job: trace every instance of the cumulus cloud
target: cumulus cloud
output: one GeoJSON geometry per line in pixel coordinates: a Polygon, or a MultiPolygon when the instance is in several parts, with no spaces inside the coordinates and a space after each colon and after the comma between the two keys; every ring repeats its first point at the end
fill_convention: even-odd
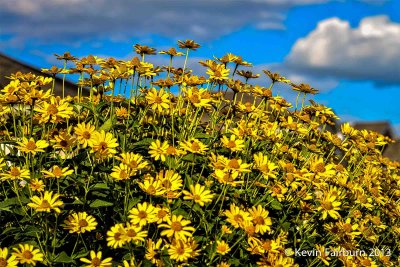
{"type": "Polygon", "coordinates": [[[247,0],[241,1],[219,0],[186,1],[182,0],[169,1],[161,0],[116,0],[112,1],[104,0],[12,0],[0,0],[0,25],[2,33],[20,36],[27,38],[33,37],[48,42],[52,40],[73,42],[75,40],[81,40],[102,37],[125,36],[129,38],[152,34],[157,34],[172,38],[194,38],[198,40],[207,40],[227,34],[248,25],[252,25],[262,29],[282,29],[286,13],[290,8],[300,5],[316,4],[330,1],[332,0],[247,0]]]}
{"type": "Polygon", "coordinates": [[[370,80],[382,85],[387,84],[400,84],[400,24],[393,22],[386,16],[375,16],[362,19],[357,28],[352,28],[348,22],[337,18],[331,18],[320,22],[315,30],[311,32],[304,38],[300,39],[295,43],[285,61],[285,66],[291,71],[298,74],[311,76],[337,79],[360,80],[370,80]]]}

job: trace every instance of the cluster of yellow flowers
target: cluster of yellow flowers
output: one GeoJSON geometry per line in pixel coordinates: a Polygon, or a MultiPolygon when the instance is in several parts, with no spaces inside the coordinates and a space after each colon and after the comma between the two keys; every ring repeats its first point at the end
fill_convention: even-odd
{"type": "Polygon", "coordinates": [[[19,73],[11,75],[9,84],[0,92],[0,220],[4,226],[0,233],[0,267],[23,264],[72,265],[83,263],[87,266],[278,266],[399,266],[400,224],[400,164],[383,157],[381,151],[392,140],[374,132],[354,129],[347,123],[342,125],[340,135],[330,130],[338,118],[330,108],[314,102],[306,104],[306,96],[318,92],[308,84],[295,84],[279,74],[264,70],[266,87],[252,83],[262,76],[247,69],[252,64],[230,53],[220,58],[198,62],[206,69],[206,77],[194,75],[186,66],[189,53],[200,47],[195,41],[189,40],[177,43],[182,53],[173,48],[158,53],[169,56],[170,65],[158,67],[147,61],[157,52],[153,47],[134,45],[137,56],[127,61],[90,56],[79,59],[67,53],[56,56],[65,63],[63,68],[54,67],[42,70],[54,77],[59,74],[79,75],[77,96],[55,96],[53,79],[19,73]],[[359,250],[370,251],[371,247],[380,252],[375,254],[341,255],[334,257],[322,252],[310,258],[298,256],[294,251],[359,250]],[[276,84],[298,92],[296,103],[291,104],[273,91],[276,84]],[[173,58],[185,55],[184,66],[174,66],[173,58]]]}

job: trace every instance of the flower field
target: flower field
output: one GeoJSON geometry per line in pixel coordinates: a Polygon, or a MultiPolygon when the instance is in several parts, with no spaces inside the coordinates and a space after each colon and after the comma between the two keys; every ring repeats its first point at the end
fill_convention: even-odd
{"type": "Polygon", "coordinates": [[[399,164],[381,156],[384,146],[393,141],[374,132],[353,129],[349,124],[342,124],[340,135],[329,130],[338,118],[331,109],[318,103],[305,101],[307,94],[316,94],[317,90],[306,84],[295,84],[279,74],[264,70],[262,75],[251,72],[251,64],[240,57],[229,53],[220,58],[198,62],[205,68],[207,77],[199,77],[186,67],[189,57],[200,46],[195,41],[178,41],[178,48],[159,52],[147,46],[135,45],[136,56],[126,61],[89,56],[79,59],[67,53],[57,56],[65,68],[53,67],[42,71],[56,77],[79,76],[77,96],[55,95],[54,79],[26,73],[14,73],[5,89],[0,87],[0,214],[0,267],[21,266],[240,266],[400,266],[400,189],[399,164]],[[299,93],[295,103],[289,103],[273,90],[279,83],[299,93]],[[154,57],[167,57],[170,65],[158,67],[150,63],[154,57]],[[185,57],[184,66],[174,66],[176,57],[185,57]]]}

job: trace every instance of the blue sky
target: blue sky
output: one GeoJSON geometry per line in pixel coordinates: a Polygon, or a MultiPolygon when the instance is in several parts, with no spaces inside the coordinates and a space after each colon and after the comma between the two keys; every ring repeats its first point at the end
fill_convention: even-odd
{"type": "MultiPolygon", "coordinates": [[[[46,68],[58,63],[53,54],[69,51],[76,56],[85,56],[89,54],[126,59],[134,55],[132,46],[137,43],[154,47],[159,51],[176,45],[178,39],[194,39],[203,46],[191,55],[190,67],[200,71],[197,61],[231,52],[254,64],[254,71],[260,73],[264,69],[276,71],[298,83],[307,82],[322,92],[313,98],[319,102],[333,108],[343,121],[366,121],[389,120],[400,134],[400,110],[398,106],[400,95],[400,0],[385,1],[377,0],[213,0],[194,1],[174,0],[169,1],[155,0],[55,0],[51,1],[39,0],[0,0],[0,51],[35,66],[46,68]]],[[[293,96],[288,90],[280,89],[279,93],[293,100],[293,96]]],[[[263,74],[257,83],[266,85],[268,81],[263,74]]],[[[148,57],[150,62],[162,64],[159,59],[148,57]]]]}

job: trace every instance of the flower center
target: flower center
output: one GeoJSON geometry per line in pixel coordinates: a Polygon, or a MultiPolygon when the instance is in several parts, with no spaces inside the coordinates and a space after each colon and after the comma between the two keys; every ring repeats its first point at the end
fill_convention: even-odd
{"type": "Polygon", "coordinates": [[[154,98],[154,103],[161,104],[163,102],[161,97],[157,96],[154,98]]]}
{"type": "Polygon", "coordinates": [[[56,105],[52,104],[50,104],[47,109],[48,114],[52,115],[56,115],[58,113],[58,109],[56,105]]]}
{"type": "Polygon", "coordinates": [[[137,234],[135,230],[131,229],[129,229],[126,234],[128,237],[135,237],[137,234]]]}
{"type": "Polygon", "coordinates": [[[200,201],[201,199],[202,198],[198,195],[196,194],[195,193],[192,197],[194,201],[200,201]]]}
{"type": "Polygon", "coordinates": [[[91,260],[91,264],[94,266],[100,266],[101,264],[101,260],[98,258],[96,257],[91,260]]]}
{"type": "Polygon", "coordinates": [[[13,167],[10,169],[10,175],[16,177],[20,175],[22,173],[17,169],[19,168],[13,167]]]}
{"type": "Polygon", "coordinates": [[[33,256],[33,255],[31,251],[25,250],[22,254],[22,255],[25,259],[29,260],[34,257],[33,256]]]}
{"type": "Polygon", "coordinates": [[[260,225],[264,224],[264,222],[265,222],[263,217],[261,216],[257,216],[253,221],[254,223],[260,225]]]}
{"type": "Polygon", "coordinates": [[[200,147],[198,143],[196,142],[192,142],[191,147],[192,150],[195,151],[199,151],[200,149],[200,147]]]}
{"type": "Polygon", "coordinates": [[[316,173],[320,173],[325,172],[326,168],[325,170],[325,166],[324,163],[318,163],[317,165],[316,163],[315,170],[316,173]]]}
{"type": "Polygon", "coordinates": [[[52,207],[51,206],[50,204],[47,200],[43,199],[45,200],[42,200],[42,202],[40,206],[40,208],[44,209],[48,209],[52,207]]]}
{"type": "Polygon", "coordinates": [[[232,140],[230,140],[227,144],[226,146],[229,148],[235,148],[236,147],[236,143],[232,140]]]}
{"type": "Polygon", "coordinates": [[[238,160],[234,159],[233,159],[229,161],[228,166],[233,169],[239,169],[240,167],[238,160]]]}
{"type": "Polygon", "coordinates": [[[237,222],[242,222],[243,220],[243,216],[239,214],[238,214],[234,216],[234,220],[237,222]]]}
{"type": "Polygon", "coordinates": [[[120,175],[119,175],[121,179],[128,179],[129,177],[126,171],[125,170],[121,170],[120,173],[120,175]]]}
{"type": "Polygon", "coordinates": [[[172,222],[171,227],[172,230],[175,231],[181,231],[183,227],[182,226],[180,222],[172,222]]]}
{"type": "Polygon", "coordinates": [[[140,219],[144,219],[147,218],[147,212],[145,211],[139,211],[138,216],[140,219]]]}
{"type": "Polygon", "coordinates": [[[321,204],[322,208],[326,210],[332,210],[333,208],[333,206],[331,202],[329,201],[322,201],[321,204]]]}
{"type": "Polygon", "coordinates": [[[107,149],[108,146],[106,142],[101,142],[99,143],[99,147],[102,151],[103,150],[107,149]]]}
{"type": "Polygon", "coordinates": [[[114,239],[117,241],[121,240],[121,233],[118,232],[114,234],[114,239]]]}
{"type": "Polygon", "coordinates": [[[5,258],[0,257],[0,267],[7,267],[7,262],[5,258]]]}
{"type": "Polygon", "coordinates": [[[85,139],[90,139],[91,137],[91,136],[90,132],[86,131],[82,133],[82,137],[85,139]]]}
{"type": "Polygon", "coordinates": [[[84,219],[81,219],[81,221],[80,219],[78,223],[79,227],[87,227],[88,226],[88,222],[84,219]]]}
{"type": "Polygon", "coordinates": [[[30,141],[26,144],[26,148],[31,151],[35,150],[37,147],[35,142],[34,141],[30,141]]]}
{"type": "Polygon", "coordinates": [[[63,176],[63,172],[62,172],[61,168],[60,168],[57,166],[56,165],[53,169],[53,173],[56,177],[60,177],[63,176]]]}
{"type": "Polygon", "coordinates": [[[161,219],[165,217],[167,214],[168,213],[164,210],[159,210],[157,214],[157,217],[161,219]]]}

